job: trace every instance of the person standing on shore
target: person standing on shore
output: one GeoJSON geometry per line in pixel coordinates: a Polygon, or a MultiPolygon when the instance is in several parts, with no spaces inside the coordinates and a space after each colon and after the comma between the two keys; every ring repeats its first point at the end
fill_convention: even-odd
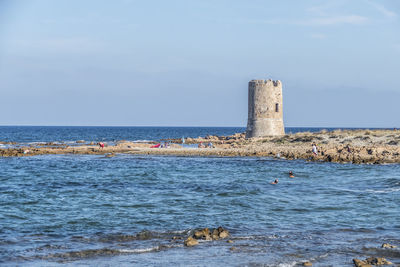
{"type": "Polygon", "coordinates": [[[312,153],[313,153],[315,157],[316,155],[317,157],[318,153],[317,147],[315,143],[313,143],[312,146],[312,153]]]}

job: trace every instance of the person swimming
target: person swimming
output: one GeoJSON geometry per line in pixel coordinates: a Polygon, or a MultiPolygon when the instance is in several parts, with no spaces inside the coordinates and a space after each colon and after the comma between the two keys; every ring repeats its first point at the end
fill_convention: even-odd
{"type": "Polygon", "coordinates": [[[279,180],[278,182],[278,179],[275,179],[274,181],[269,184],[278,184],[279,180]]]}
{"type": "Polygon", "coordinates": [[[295,177],[292,171],[289,171],[289,176],[290,178],[294,178],[295,177]]]}

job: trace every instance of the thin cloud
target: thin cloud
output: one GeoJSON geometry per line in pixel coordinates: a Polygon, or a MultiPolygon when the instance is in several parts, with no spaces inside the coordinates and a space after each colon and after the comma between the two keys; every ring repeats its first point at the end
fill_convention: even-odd
{"type": "Polygon", "coordinates": [[[305,21],[300,22],[299,24],[310,25],[310,26],[317,25],[315,26],[332,25],[344,24],[361,25],[367,23],[369,19],[367,17],[356,15],[349,15],[345,16],[333,16],[320,18],[316,18],[305,21]]]}
{"type": "Polygon", "coordinates": [[[345,16],[331,16],[314,18],[306,19],[295,20],[285,19],[280,19],[258,20],[246,20],[247,23],[261,24],[284,25],[288,25],[311,26],[331,26],[347,24],[354,25],[362,25],[368,23],[369,19],[367,17],[356,15],[349,15],[345,16]]]}
{"type": "Polygon", "coordinates": [[[377,11],[383,15],[388,18],[392,18],[397,17],[397,14],[394,12],[388,9],[384,6],[375,2],[369,1],[368,2],[369,4],[374,7],[377,11]]]}

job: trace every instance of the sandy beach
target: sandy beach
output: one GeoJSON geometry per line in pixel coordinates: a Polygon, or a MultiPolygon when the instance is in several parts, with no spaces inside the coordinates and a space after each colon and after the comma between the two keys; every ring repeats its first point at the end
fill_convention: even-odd
{"type": "MultiPolygon", "coordinates": [[[[301,159],[313,161],[352,163],[360,164],[365,163],[371,164],[400,163],[400,130],[336,130],[331,132],[325,131],[315,133],[304,132],[276,137],[250,138],[246,139],[244,133],[239,133],[229,136],[210,136],[194,138],[187,138],[183,147],[181,139],[170,140],[169,148],[150,148],[155,143],[137,143],[121,140],[112,145],[106,144],[104,148],[100,148],[97,143],[87,144],[82,140],[73,145],[49,143],[40,143],[33,145],[4,148],[0,148],[0,155],[5,157],[10,156],[25,156],[49,154],[103,154],[110,157],[117,153],[188,156],[248,156],[271,157],[286,159],[301,159]],[[213,148],[198,148],[197,144],[201,142],[206,145],[211,141],[213,148]],[[317,145],[318,154],[314,155],[311,150],[313,142],[317,145]]],[[[2,142],[3,145],[17,145],[19,144],[2,142]]]]}

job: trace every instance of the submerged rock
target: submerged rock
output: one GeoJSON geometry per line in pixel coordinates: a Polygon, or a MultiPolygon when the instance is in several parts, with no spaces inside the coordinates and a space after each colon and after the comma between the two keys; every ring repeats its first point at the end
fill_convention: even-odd
{"type": "Polygon", "coordinates": [[[199,244],[198,240],[197,240],[194,238],[190,236],[191,237],[189,237],[184,241],[184,245],[188,247],[194,246],[199,244]]]}

